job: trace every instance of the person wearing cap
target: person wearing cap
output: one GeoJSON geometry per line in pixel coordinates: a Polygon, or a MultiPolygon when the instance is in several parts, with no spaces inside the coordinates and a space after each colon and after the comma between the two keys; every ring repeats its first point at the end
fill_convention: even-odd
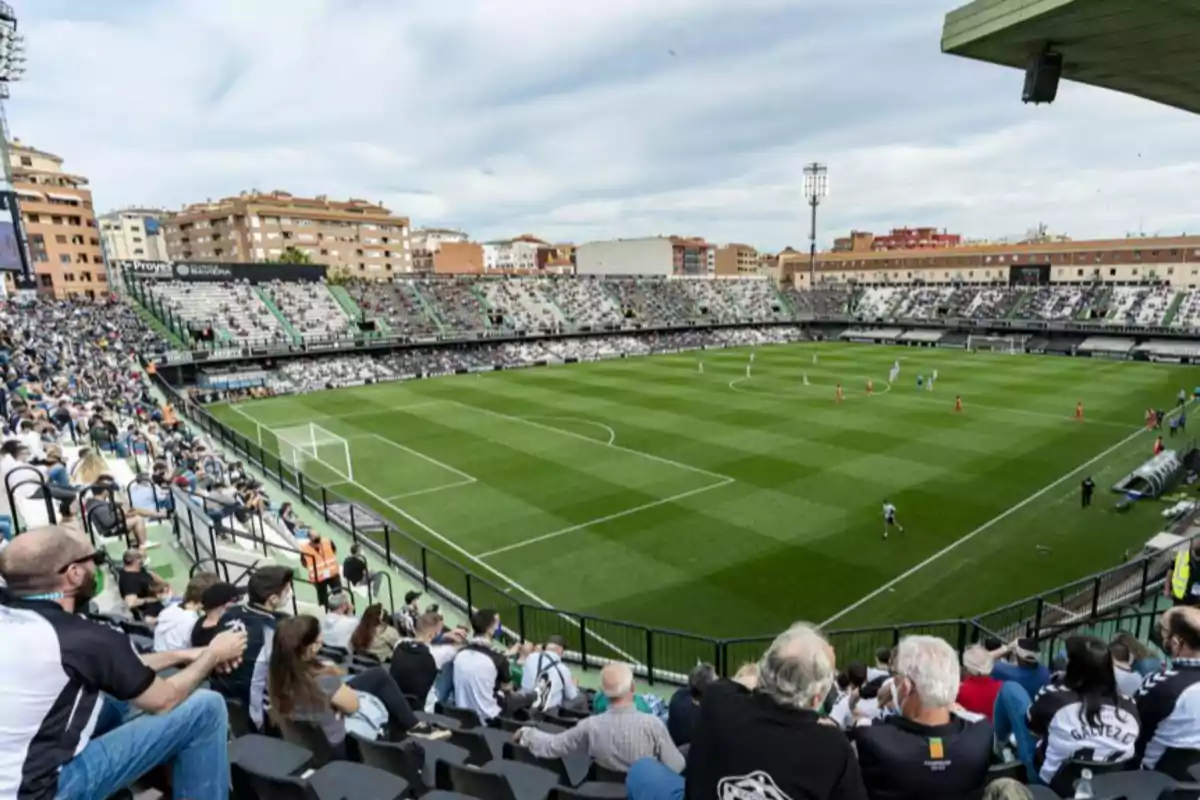
{"type": "Polygon", "coordinates": [[[163,652],[186,649],[192,646],[192,632],[198,620],[202,605],[202,597],[209,588],[218,583],[219,579],[215,573],[201,572],[193,576],[187,585],[181,602],[168,605],[159,615],[154,631],[154,652],[163,652]]]}
{"type": "Polygon", "coordinates": [[[130,549],[124,552],[122,568],[118,577],[119,592],[127,607],[136,619],[152,623],[164,610],[163,600],[170,597],[171,587],[159,576],[146,568],[146,559],[142,550],[130,549]]]}
{"type": "Polygon", "coordinates": [[[220,582],[204,590],[201,599],[201,617],[191,631],[191,643],[193,647],[206,646],[219,631],[220,623],[226,612],[243,598],[246,591],[230,583],[220,582]]]}
{"type": "Polygon", "coordinates": [[[1037,642],[1030,638],[1021,638],[992,652],[991,655],[995,663],[992,672],[992,677],[1002,681],[1012,681],[1020,684],[1032,699],[1050,682],[1050,671],[1045,665],[1040,663],[1037,642]],[[1004,660],[1011,656],[1012,661],[1004,660]]]}
{"type": "Polygon", "coordinates": [[[394,614],[394,622],[399,632],[406,637],[412,637],[416,635],[417,621],[421,615],[418,601],[422,596],[421,592],[409,590],[404,597],[404,606],[394,614]]]}

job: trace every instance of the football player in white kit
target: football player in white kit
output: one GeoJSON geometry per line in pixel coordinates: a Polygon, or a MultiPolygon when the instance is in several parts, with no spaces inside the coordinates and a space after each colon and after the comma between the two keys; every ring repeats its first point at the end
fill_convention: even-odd
{"type": "Polygon", "coordinates": [[[885,522],[883,537],[884,539],[888,539],[889,531],[894,527],[901,533],[905,532],[903,526],[899,525],[896,518],[896,507],[889,501],[885,500],[883,506],[884,524],[885,522]]]}

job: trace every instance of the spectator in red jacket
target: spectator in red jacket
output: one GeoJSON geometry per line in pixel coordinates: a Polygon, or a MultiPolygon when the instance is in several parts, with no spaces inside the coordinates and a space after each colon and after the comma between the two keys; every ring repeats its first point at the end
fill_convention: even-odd
{"type": "Polygon", "coordinates": [[[973,645],[965,650],[962,657],[963,675],[956,701],[965,710],[985,716],[989,722],[993,720],[995,705],[1002,683],[991,676],[994,666],[994,661],[990,653],[981,645],[973,645]]]}

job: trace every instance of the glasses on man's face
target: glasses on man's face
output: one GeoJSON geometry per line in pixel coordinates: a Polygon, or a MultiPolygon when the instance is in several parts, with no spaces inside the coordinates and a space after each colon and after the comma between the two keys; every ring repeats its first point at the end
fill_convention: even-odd
{"type": "Polygon", "coordinates": [[[98,567],[106,563],[108,559],[107,552],[100,550],[96,550],[91,553],[72,560],[57,570],[58,574],[63,574],[72,566],[81,564],[92,563],[98,567]]]}

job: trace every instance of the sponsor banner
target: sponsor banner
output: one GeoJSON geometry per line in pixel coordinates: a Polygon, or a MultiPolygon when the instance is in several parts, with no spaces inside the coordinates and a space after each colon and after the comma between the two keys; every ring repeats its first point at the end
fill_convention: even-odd
{"type": "Polygon", "coordinates": [[[1127,352],[1117,352],[1093,350],[1089,352],[1085,351],[1080,351],[1079,355],[1090,355],[1090,357],[1111,360],[1119,360],[1124,361],[1131,360],[1131,354],[1127,352]]]}
{"type": "Polygon", "coordinates": [[[326,266],[317,264],[238,263],[181,261],[115,260],[111,264],[118,273],[142,280],[174,280],[194,282],[243,281],[254,283],[268,282],[277,280],[287,282],[324,280],[326,273],[326,266]]]}

